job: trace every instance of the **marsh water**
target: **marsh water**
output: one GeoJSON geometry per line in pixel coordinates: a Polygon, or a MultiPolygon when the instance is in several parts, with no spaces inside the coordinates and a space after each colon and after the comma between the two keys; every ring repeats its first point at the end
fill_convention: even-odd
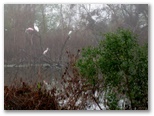
{"type": "Polygon", "coordinates": [[[44,80],[48,81],[46,82],[51,82],[53,79],[54,78],[60,79],[63,68],[62,70],[63,67],[59,67],[55,64],[54,66],[50,66],[49,64],[22,64],[18,65],[14,64],[7,64],[9,65],[4,65],[4,85],[11,85],[17,80],[21,80],[21,78],[23,82],[31,83],[36,82],[40,82],[44,80]]]}

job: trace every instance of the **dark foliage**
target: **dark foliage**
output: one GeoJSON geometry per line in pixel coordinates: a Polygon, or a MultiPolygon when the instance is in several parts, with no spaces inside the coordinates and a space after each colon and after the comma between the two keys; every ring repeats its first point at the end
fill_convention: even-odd
{"type": "Polygon", "coordinates": [[[22,86],[19,87],[15,86],[9,86],[11,87],[5,86],[4,89],[4,109],[7,110],[58,110],[58,104],[54,96],[54,89],[51,91],[51,95],[48,95],[50,94],[45,91],[47,90],[43,90],[35,88],[34,88],[30,86],[26,83],[22,82],[22,86]],[[53,96],[51,96],[52,94],[53,96]]]}
{"type": "Polygon", "coordinates": [[[126,97],[130,100],[130,104],[131,108],[129,109],[148,109],[148,44],[146,44],[142,46],[137,43],[137,37],[133,35],[131,31],[123,29],[119,29],[115,32],[111,32],[104,35],[106,39],[100,42],[99,46],[95,47],[90,47],[83,49],[82,54],[82,58],[78,61],[77,66],[79,67],[80,73],[85,78],[87,78],[88,82],[94,85],[98,84],[104,86],[104,90],[102,90],[108,92],[107,98],[110,103],[109,107],[111,108],[109,109],[117,109],[117,101],[121,99],[126,97]],[[99,77],[100,72],[102,75],[100,79],[99,77]],[[111,91],[110,95],[109,91],[111,91]],[[103,81],[100,80],[102,79],[103,81]]]}

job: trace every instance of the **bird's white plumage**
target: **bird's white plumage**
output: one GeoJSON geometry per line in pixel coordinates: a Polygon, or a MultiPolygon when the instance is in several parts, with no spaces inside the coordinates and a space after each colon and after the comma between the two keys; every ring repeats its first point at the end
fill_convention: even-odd
{"type": "Polygon", "coordinates": [[[38,32],[39,32],[39,28],[35,25],[37,24],[34,24],[34,29],[38,32]]]}
{"type": "Polygon", "coordinates": [[[72,32],[73,31],[69,31],[68,35],[70,35],[72,32]]]}
{"type": "Polygon", "coordinates": [[[49,48],[47,48],[43,53],[43,55],[46,55],[47,51],[48,53],[49,48]]]}

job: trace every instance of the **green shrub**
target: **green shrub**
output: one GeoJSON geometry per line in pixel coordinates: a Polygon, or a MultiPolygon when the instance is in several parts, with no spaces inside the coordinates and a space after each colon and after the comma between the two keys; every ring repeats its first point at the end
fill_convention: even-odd
{"type": "MultiPolygon", "coordinates": [[[[98,47],[89,47],[82,50],[82,58],[78,60],[77,66],[78,66],[81,75],[88,80],[88,82],[92,84],[94,86],[97,84],[101,85],[102,83],[105,91],[107,91],[108,86],[112,91],[113,93],[114,94],[125,96],[124,95],[131,101],[131,108],[134,109],[134,108],[139,109],[147,109],[148,107],[148,45],[141,46],[137,43],[137,39],[129,30],[119,29],[114,33],[109,33],[105,34],[105,40],[101,41],[98,47]],[[103,76],[101,82],[99,77],[97,76],[101,73],[103,76]]],[[[114,99],[112,103],[115,103],[114,99]]]]}

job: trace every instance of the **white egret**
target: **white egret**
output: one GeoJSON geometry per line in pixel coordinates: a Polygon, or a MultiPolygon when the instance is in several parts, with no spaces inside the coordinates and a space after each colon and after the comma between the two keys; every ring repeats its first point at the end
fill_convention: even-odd
{"type": "Polygon", "coordinates": [[[71,35],[72,31],[69,31],[68,35],[71,35]]]}
{"type": "Polygon", "coordinates": [[[47,55],[46,54],[49,50],[49,48],[47,48],[43,53],[43,55],[47,55]]]}
{"type": "Polygon", "coordinates": [[[39,28],[35,25],[37,24],[34,24],[34,29],[38,32],[39,32],[39,28]]]}

